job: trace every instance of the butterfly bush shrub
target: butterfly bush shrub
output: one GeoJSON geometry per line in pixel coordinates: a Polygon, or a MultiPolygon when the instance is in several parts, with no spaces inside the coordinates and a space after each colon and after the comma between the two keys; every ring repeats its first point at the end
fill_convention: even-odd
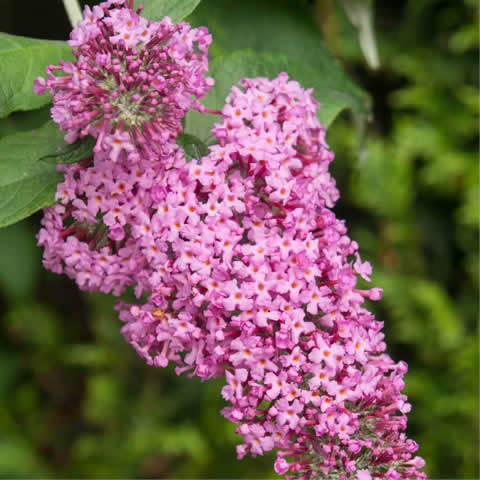
{"type": "Polygon", "coordinates": [[[167,17],[159,21],[145,20],[129,1],[111,0],[84,9],[84,16],[70,36],[74,60],[48,66],[47,78],[37,77],[34,88],[37,95],[49,91],[53,99],[52,118],[65,133],[65,142],[76,145],[88,136],[94,139],[93,149],[76,162],[57,166],[64,179],[56,186],[55,203],[45,209],[37,243],[44,247],[43,263],[48,270],[70,276],[82,290],[121,294],[131,285],[139,301],[135,304],[117,300],[122,334],[148,364],[161,368],[174,363],[176,371],[203,379],[226,378],[221,394],[227,404],[220,414],[238,426],[237,458],[275,450],[274,472],[291,479],[367,480],[378,479],[401,480],[425,479],[423,459],[414,455],[419,446],[404,433],[410,405],[402,392],[407,364],[393,361],[387,353],[381,324],[364,306],[365,299],[380,300],[381,288],[358,289],[357,276],[370,281],[371,265],[360,258],[357,243],[348,237],[345,221],[337,219],[332,209],[340,196],[328,168],[334,157],[325,140],[325,128],[316,116],[323,101],[282,70],[269,77],[244,75],[216,109],[208,108],[200,101],[215,84],[209,76],[208,49],[212,39],[206,27],[192,28],[185,22],[175,24],[167,17]],[[191,145],[182,146],[184,117],[192,110],[218,118],[211,129],[212,140],[202,154],[189,155],[191,145]]]}

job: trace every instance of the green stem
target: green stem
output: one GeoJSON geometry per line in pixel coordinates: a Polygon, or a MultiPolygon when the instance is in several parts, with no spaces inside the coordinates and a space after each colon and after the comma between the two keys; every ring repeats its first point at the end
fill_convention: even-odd
{"type": "Polygon", "coordinates": [[[78,21],[82,19],[82,14],[80,6],[77,0],[63,0],[63,2],[67,15],[72,26],[74,29],[77,25],[78,21]]]}

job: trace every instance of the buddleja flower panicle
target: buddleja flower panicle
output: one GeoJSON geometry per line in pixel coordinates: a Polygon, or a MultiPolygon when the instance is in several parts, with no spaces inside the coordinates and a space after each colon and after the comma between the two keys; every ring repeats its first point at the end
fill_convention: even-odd
{"type": "Polygon", "coordinates": [[[112,161],[116,161],[120,152],[124,152],[131,162],[136,162],[140,156],[160,157],[168,151],[168,142],[182,130],[181,120],[190,108],[201,108],[199,101],[213,84],[213,79],[204,76],[208,69],[208,48],[211,42],[211,36],[205,26],[193,29],[185,22],[174,25],[168,17],[159,22],[148,21],[126,5],[126,0],[104,2],[92,9],[85,7],[84,18],[72,32],[69,43],[77,60],[71,62],[61,61],[60,65],[47,67],[47,80],[39,77],[35,83],[35,92],[40,95],[48,88],[53,97],[52,116],[62,130],[67,130],[66,141],[73,142],[80,136],[93,135],[97,140],[95,151],[108,153],[112,161]]]}
{"type": "Polygon", "coordinates": [[[133,165],[123,155],[116,163],[112,163],[111,156],[103,152],[95,153],[92,158],[76,164],[59,166],[66,178],[57,187],[56,199],[59,203],[44,210],[41,229],[37,236],[39,245],[44,246],[43,263],[46,268],[56,273],[63,273],[74,279],[82,290],[109,292],[120,295],[126,287],[138,283],[138,275],[153,275],[156,265],[151,256],[157,249],[154,243],[145,248],[139,247],[138,238],[146,233],[155,201],[154,182],[158,180],[163,168],[177,156],[184,154],[177,145],[171,141],[169,154],[160,161],[141,159],[133,165]]]}
{"type": "Polygon", "coordinates": [[[394,363],[385,351],[381,324],[363,307],[364,299],[379,300],[382,289],[356,289],[357,274],[370,281],[371,265],[360,260],[357,243],[348,238],[346,227],[331,210],[339,195],[327,166],[333,159],[316,116],[317,101],[297,83],[281,73],[277,79],[243,79],[239,88],[234,87],[223,110],[222,122],[214,126],[213,132],[219,142],[201,162],[188,164],[181,158],[164,174],[159,192],[159,209],[152,215],[148,234],[138,242],[154,242],[167,256],[156,278],[149,278],[154,291],[145,306],[118,304],[125,337],[148,363],[160,367],[174,361],[178,373],[187,371],[204,379],[225,375],[227,383],[221,394],[231,405],[221,413],[236,424],[245,442],[238,446],[238,458],[277,449],[276,472],[291,478],[359,479],[422,479],[426,476],[418,471],[424,461],[411,455],[419,447],[400,432],[406,428],[407,398],[401,394],[406,363],[394,363]]]}
{"type": "Polygon", "coordinates": [[[77,61],[47,67],[47,80],[40,78],[35,81],[35,91],[41,95],[47,88],[53,96],[52,117],[66,133],[66,141],[73,142],[78,136],[93,135],[97,140],[93,155],[76,164],[59,166],[66,179],[57,186],[56,199],[58,204],[46,209],[38,237],[39,244],[45,247],[43,262],[46,268],[73,278],[82,290],[109,292],[120,295],[127,286],[137,284],[137,291],[151,288],[148,278],[155,275],[160,251],[155,243],[139,245],[138,238],[146,234],[151,217],[156,208],[160,180],[163,171],[171,166],[183,152],[173,141],[182,128],[181,120],[190,108],[205,109],[198,101],[213,84],[213,80],[205,76],[208,69],[208,48],[212,39],[205,27],[193,29],[185,22],[174,25],[167,16],[160,22],[148,21],[130,8],[124,0],[104,2],[92,9],[85,7],[83,19],[71,33],[70,42],[77,61]]]}
{"type": "Polygon", "coordinates": [[[181,128],[181,119],[190,108],[207,111],[198,101],[213,83],[205,76],[210,36],[205,28],[191,29],[188,24],[173,25],[169,19],[149,23],[122,0],[111,0],[89,9],[70,37],[76,60],[47,68],[48,80],[36,79],[37,94],[49,89],[53,96],[52,115],[72,143],[78,136],[92,135],[98,140],[92,156],[79,163],[59,167],[66,179],[57,186],[57,205],[46,209],[38,239],[44,247],[44,265],[55,272],[68,274],[83,290],[122,293],[130,284],[139,298],[144,291],[150,295],[144,305],[115,304],[124,325],[121,332],[148,364],[163,367],[173,361],[177,373],[187,372],[204,380],[224,375],[226,382],[221,394],[228,404],[221,413],[235,424],[243,442],[237,446],[238,459],[276,449],[275,471],[287,478],[342,480],[424,480],[422,459],[412,455],[419,447],[403,433],[410,405],[402,392],[406,363],[396,363],[386,354],[382,325],[364,306],[365,298],[379,300],[381,288],[357,289],[357,275],[370,282],[371,266],[360,259],[357,243],[348,238],[346,224],[331,211],[340,195],[328,168],[334,157],[325,140],[325,130],[316,117],[318,105],[312,94],[282,72],[274,81],[266,78],[244,79],[232,89],[212,133],[218,143],[209,147],[209,154],[188,163],[174,140],[181,128]]]}

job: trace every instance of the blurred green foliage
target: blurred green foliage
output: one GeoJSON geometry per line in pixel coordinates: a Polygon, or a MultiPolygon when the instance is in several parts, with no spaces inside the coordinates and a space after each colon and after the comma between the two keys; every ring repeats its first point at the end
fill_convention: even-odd
{"type": "MultiPolygon", "coordinates": [[[[339,4],[331,0],[306,1],[291,0],[300,14],[308,13],[315,21],[331,49],[358,84],[372,94],[374,116],[363,143],[351,118],[343,114],[328,131],[328,139],[337,156],[332,168],[342,194],[336,213],[347,220],[351,236],[359,242],[364,259],[372,261],[374,268],[373,284],[384,287],[384,300],[370,305],[384,322],[390,354],[409,363],[405,389],[414,408],[409,417],[409,435],[419,442],[430,478],[478,478],[478,243],[479,197],[478,182],[478,5],[476,1],[412,0],[374,3],[376,34],[382,67],[376,72],[366,68],[356,33],[339,4]]],[[[80,294],[70,281],[41,269],[41,253],[34,243],[40,215],[0,231],[0,478],[66,477],[111,478],[272,478],[272,456],[236,461],[234,426],[220,416],[222,381],[205,382],[176,376],[173,371],[148,368],[119,335],[120,323],[113,311],[112,297],[80,294]]],[[[12,2],[2,2],[2,28],[10,33],[64,39],[69,28],[59,20],[60,4],[52,5],[51,31],[39,31],[31,20],[16,21],[24,13],[12,2]]],[[[269,42],[278,37],[279,52],[288,40],[280,28],[268,21],[269,10],[282,19],[283,3],[259,0],[234,20],[246,22],[257,14],[256,23],[268,25],[269,42]]],[[[45,112],[37,114],[15,114],[0,123],[0,137],[19,129],[30,129],[45,120],[45,112]]],[[[208,7],[214,0],[204,0],[200,14],[207,14],[212,31],[224,27],[224,13],[208,7]]],[[[31,2],[33,17],[36,6],[31,2]]]]}

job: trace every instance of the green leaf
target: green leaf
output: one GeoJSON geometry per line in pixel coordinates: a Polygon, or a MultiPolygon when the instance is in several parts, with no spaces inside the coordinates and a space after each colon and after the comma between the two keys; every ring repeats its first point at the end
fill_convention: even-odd
{"type": "Polygon", "coordinates": [[[160,21],[164,16],[169,16],[174,23],[178,23],[193,12],[193,11],[202,0],[134,0],[134,8],[137,8],[141,4],[144,6],[141,15],[150,20],[160,21]]]}
{"type": "Polygon", "coordinates": [[[93,149],[96,142],[94,138],[90,136],[79,139],[72,144],[65,143],[64,146],[54,153],[42,157],[42,160],[53,160],[59,164],[69,164],[81,161],[92,155],[93,155],[93,149]]]}
{"type": "Polygon", "coordinates": [[[207,145],[195,136],[190,134],[181,133],[177,136],[176,141],[179,146],[183,148],[186,158],[188,162],[194,159],[199,160],[206,155],[208,155],[209,151],[207,145]]]}
{"type": "Polygon", "coordinates": [[[4,436],[0,441],[0,468],[1,476],[7,478],[21,478],[39,476],[44,477],[48,476],[48,469],[40,455],[36,450],[32,442],[25,438],[24,436],[16,435],[15,438],[10,438],[7,440],[4,436]]]}
{"type": "Polygon", "coordinates": [[[58,63],[60,59],[72,60],[71,47],[65,42],[59,41],[41,40],[0,33],[0,118],[5,117],[14,111],[25,111],[39,108],[51,102],[51,97],[47,94],[38,97],[33,90],[33,83],[36,77],[45,75],[46,65],[58,63]]]}
{"type": "Polygon", "coordinates": [[[63,179],[62,175],[56,171],[56,159],[60,148],[65,148],[64,133],[60,131],[54,122],[50,121],[39,129],[10,135],[0,140],[0,228],[10,225],[27,217],[40,209],[53,204],[57,183],[63,179]]]}
{"type": "Polygon", "coordinates": [[[33,298],[40,270],[40,250],[36,247],[35,233],[34,228],[27,222],[20,222],[2,230],[0,237],[0,288],[8,300],[27,300],[33,298]]]}
{"type": "Polygon", "coordinates": [[[51,104],[38,109],[27,111],[14,112],[7,117],[0,120],[0,138],[19,132],[32,130],[40,127],[51,118],[50,113],[51,104]]]}
{"type": "Polygon", "coordinates": [[[341,75],[345,75],[326,47],[318,27],[312,19],[311,12],[299,5],[300,1],[284,0],[204,0],[189,18],[193,25],[206,25],[213,37],[212,52],[215,56],[222,55],[240,49],[246,49],[250,48],[256,51],[280,52],[302,60],[309,65],[327,70],[334,70],[341,75]]]}
{"type": "MultiPolygon", "coordinates": [[[[207,26],[214,38],[209,52],[216,57],[233,53],[233,59],[227,63],[226,67],[231,73],[233,61],[239,67],[234,78],[228,79],[222,72],[223,64],[211,63],[211,74],[218,83],[213,92],[207,96],[207,106],[221,108],[226,97],[221,95],[229,91],[217,86],[220,81],[230,86],[244,76],[254,76],[257,71],[271,77],[282,71],[287,71],[292,79],[300,81],[305,88],[315,87],[315,96],[322,106],[319,116],[320,120],[328,125],[345,108],[351,109],[355,115],[365,121],[370,112],[370,103],[368,95],[352,82],[326,47],[318,26],[313,20],[313,12],[299,3],[287,0],[205,0],[188,19],[193,24],[207,26]],[[237,52],[241,49],[252,49],[258,52],[279,53],[283,58],[265,55],[264,61],[267,65],[263,68],[259,68],[260,58],[254,58],[253,52],[237,52]],[[239,65],[242,54],[245,65],[239,65]],[[248,61],[253,61],[255,65],[249,66],[248,61]]],[[[190,125],[195,124],[194,129],[188,128],[203,140],[208,137],[214,117],[195,113],[189,116],[190,125]]]]}
{"type": "MultiPolygon", "coordinates": [[[[271,53],[257,53],[250,50],[246,50],[219,57],[212,61],[210,68],[210,73],[215,79],[215,85],[202,101],[210,109],[221,109],[232,86],[244,77],[252,77],[263,76],[271,79],[275,77],[281,72],[287,72],[292,80],[299,81],[304,88],[314,88],[314,96],[321,103],[317,114],[323,124],[329,125],[340,111],[346,108],[351,108],[357,112],[366,114],[368,110],[366,98],[358,93],[358,88],[352,88],[350,83],[345,76],[343,80],[335,75],[330,76],[329,72],[316,69],[283,54],[271,53]]],[[[201,114],[192,110],[187,116],[187,131],[204,140],[208,138],[212,125],[220,117],[210,114],[201,114]]]]}
{"type": "MultiPolygon", "coordinates": [[[[23,302],[12,303],[11,307],[4,317],[8,335],[14,338],[21,339],[26,345],[35,346],[35,348],[44,352],[51,351],[58,348],[58,344],[62,341],[62,326],[61,319],[55,315],[55,311],[46,305],[32,301],[35,296],[35,292],[31,292],[28,298],[25,296],[23,302]]],[[[30,232],[30,240],[34,249],[36,250],[34,258],[30,259],[36,271],[41,274],[41,251],[36,245],[34,232],[30,232]]],[[[17,261],[22,252],[10,252],[13,259],[17,261]]],[[[25,224],[29,222],[22,222],[14,227],[25,224]]],[[[27,277],[23,276],[24,282],[27,277]]]]}

